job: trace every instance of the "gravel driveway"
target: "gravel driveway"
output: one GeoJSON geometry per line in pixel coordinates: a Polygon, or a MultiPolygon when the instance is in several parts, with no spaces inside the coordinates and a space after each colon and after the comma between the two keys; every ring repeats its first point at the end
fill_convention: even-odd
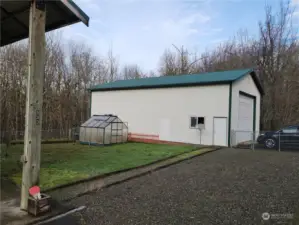
{"type": "MultiPolygon", "coordinates": [[[[173,225],[202,224],[206,225],[213,224],[262,224],[261,214],[265,212],[274,213],[293,213],[299,205],[299,152],[254,151],[238,149],[222,149],[166,168],[145,176],[71,200],[70,204],[78,206],[84,205],[88,208],[76,215],[81,224],[92,224],[96,225],[107,224],[131,225],[136,224],[144,225],[148,224],[173,225]]],[[[276,224],[277,221],[272,220],[270,224],[276,224]]]]}

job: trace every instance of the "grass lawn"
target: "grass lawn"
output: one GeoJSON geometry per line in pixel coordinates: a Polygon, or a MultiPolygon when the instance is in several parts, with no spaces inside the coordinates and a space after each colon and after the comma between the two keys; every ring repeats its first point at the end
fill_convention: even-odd
{"type": "MultiPolygon", "coordinates": [[[[182,146],[178,145],[152,144],[136,143],[130,143],[101,147],[69,143],[65,144],[46,144],[42,145],[40,185],[43,188],[48,188],[91,176],[102,174],[127,168],[131,168],[137,166],[146,164],[164,158],[182,153],[191,151],[195,149],[195,147],[191,145],[182,146]]],[[[21,182],[22,166],[18,161],[23,153],[23,145],[12,145],[8,151],[8,157],[3,157],[5,150],[3,145],[1,149],[1,179],[4,178],[13,180],[16,184],[20,185],[21,182]]]]}

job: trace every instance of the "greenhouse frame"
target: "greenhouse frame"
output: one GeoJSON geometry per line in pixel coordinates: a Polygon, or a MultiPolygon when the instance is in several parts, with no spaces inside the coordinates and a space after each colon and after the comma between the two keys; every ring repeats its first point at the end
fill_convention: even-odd
{"type": "Polygon", "coordinates": [[[80,131],[79,140],[81,144],[96,145],[107,145],[119,143],[123,143],[127,142],[128,138],[128,125],[121,120],[118,116],[110,114],[106,115],[94,115],[80,126],[80,131]]]}

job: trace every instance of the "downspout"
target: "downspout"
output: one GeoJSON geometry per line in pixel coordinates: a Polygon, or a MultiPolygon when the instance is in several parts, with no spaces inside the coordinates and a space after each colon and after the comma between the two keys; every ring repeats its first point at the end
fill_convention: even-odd
{"type": "Polygon", "coordinates": [[[92,91],[90,90],[88,90],[89,98],[89,111],[88,115],[89,113],[89,119],[91,116],[91,112],[92,98],[92,91]]]}
{"type": "Polygon", "coordinates": [[[200,128],[200,146],[202,143],[202,130],[200,128]]]}
{"type": "Polygon", "coordinates": [[[228,147],[231,147],[231,120],[232,104],[232,82],[230,82],[229,87],[229,105],[228,120],[228,147]]]}

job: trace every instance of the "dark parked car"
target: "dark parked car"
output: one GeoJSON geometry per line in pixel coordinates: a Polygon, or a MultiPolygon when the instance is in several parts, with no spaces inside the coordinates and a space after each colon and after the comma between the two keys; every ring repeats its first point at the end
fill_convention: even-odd
{"type": "Polygon", "coordinates": [[[280,145],[291,145],[299,147],[299,125],[292,125],[276,131],[272,131],[263,133],[258,136],[257,141],[259,144],[263,144],[265,147],[271,149],[276,148],[280,145]]]}

